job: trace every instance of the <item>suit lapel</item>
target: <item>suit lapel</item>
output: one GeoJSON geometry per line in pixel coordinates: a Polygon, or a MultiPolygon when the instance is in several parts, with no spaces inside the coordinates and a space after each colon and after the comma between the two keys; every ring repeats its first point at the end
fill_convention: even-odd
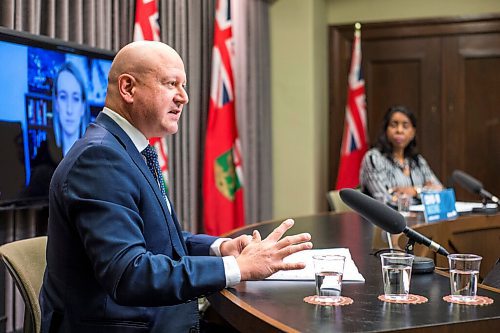
{"type": "Polygon", "coordinates": [[[101,112],[97,117],[95,122],[105,128],[118,139],[144,177],[145,177],[155,196],[157,201],[161,208],[166,221],[167,226],[169,230],[169,235],[174,248],[180,256],[186,255],[187,251],[180,227],[176,220],[172,216],[174,215],[172,202],[169,199],[172,210],[172,215],[171,215],[160,189],[154,177],[148,167],[142,155],[137,149],[129,137],[118,124],[115,123],[111,118],[101,112]]]}

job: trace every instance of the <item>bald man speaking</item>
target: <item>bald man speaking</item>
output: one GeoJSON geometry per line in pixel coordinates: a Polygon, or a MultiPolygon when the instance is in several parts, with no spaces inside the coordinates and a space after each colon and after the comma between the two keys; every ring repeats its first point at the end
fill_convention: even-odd
{"type": "Polygon", "coordinates": [[[188,97],[185,89],[186,77],[183,61],[174,49],[160,42],[143,41],[129,44],[118,52],[110,69],[105,107],[80,140],[76,142],[55,171],[50,185],[47,263],[40,299],[42,314],[42,332],[102,333],[163,332],[200,332],[197,298],[237,284],[241,281],[262,279],[279,270],[300,269],[304,267],[303,263],[283,263],[283,257],[311,247],[310,235],[306,233],[282,237],[294,222],[287,219],[266,238],[262,239],[258,232],[233,239],[225,239],[204,235],[194,235],[181,230],[175,211],[158,178],[158,168],[154,148],[148,145],[148,138],[174,134],[188,97]]]}

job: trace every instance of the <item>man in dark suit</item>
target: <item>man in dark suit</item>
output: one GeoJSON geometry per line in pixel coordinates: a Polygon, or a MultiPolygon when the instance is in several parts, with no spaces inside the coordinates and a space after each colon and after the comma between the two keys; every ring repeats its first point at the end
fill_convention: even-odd
{"type": "Polygon", "coordinates": [[[171,204],[155,176],[155,167],[147,168],[152,154],[148,149],[148,138],[176,133],[183,106],[189,101],[185,90],[186,76],[182,60],[173,49],[160,42],[136,42],[126,46],[117,54],[110,70],[106,106],[81,139],[77,141],[55,171],[50,188],[50,212],[48,232],[47,265],[40,297],[42,312],[42,332],[121,332],[190,332],[199,330],[197,298],[247,280],[262,279],[281,269],[303,269],[304,263],[287,264],[282,261],[287,255],[312,247],[309,234],[281,237],[293,224],[292,220],[285,221],[262,241],[258,232],[233,239],[225,239],[182,232],[171,204]]]}

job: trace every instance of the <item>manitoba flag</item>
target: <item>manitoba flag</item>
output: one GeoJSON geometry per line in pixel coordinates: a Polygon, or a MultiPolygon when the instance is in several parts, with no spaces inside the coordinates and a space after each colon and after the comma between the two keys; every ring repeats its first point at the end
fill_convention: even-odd
{"type": "MultiPolygon", "coordinates": [[[[160,27],[158,21],[159,17],[157,4],[155,0],[136,0],[135,24],[134,27],[134,41],[149,40],[160,41],[160,27]]],[[[149,141],[152,146],[156,149],[161,170],[166,189],[168,189],[168,156],[166,140],[165,138],[151,138],[149,141]]]]}
{"type": "Polygon", "coordinates": [[[356,188],[359,184],[359,173],[361,163],[368,146],[368,139],[366,123],[366,107],[364,82],[361,69],[361,34],[360,29],[356,29],[354,36],[351,64],[348,80],[348,90],[344,126],[344,130],[341,149],[341,153],[339,169],[337,179],[336,189],[349,188],[356,188]]]}
{"type": "Polygon", "coordinates": [[[206,234],[219,235],[240,226],[244,225],[243,188],[241,150],[236,123],[235,110],[234,80],[232,67],[233,49],[233,44],[230,0],[218,0],[216,7],[216,16],[214,34],[214,43],[212,55],[212,67],[211,86],[206,138],[204,162],[203,188],[204,210],[204,225],[206,234]]]}

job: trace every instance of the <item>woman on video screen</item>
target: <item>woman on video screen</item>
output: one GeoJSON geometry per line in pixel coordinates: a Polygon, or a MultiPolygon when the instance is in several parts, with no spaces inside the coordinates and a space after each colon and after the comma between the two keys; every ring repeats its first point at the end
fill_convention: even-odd
{"type": "Polygon", "coordinates": [[[55,140],[58,147],[62,149],[62,155],[65,156],[76,140],[82,136],[90,120],[90,113],[87,101],[86,91],[83,79],[76,66],[70,62],[66,62],[59,70],[56,75],[54,80],[53,111],[53,123],[55,140]]]}

